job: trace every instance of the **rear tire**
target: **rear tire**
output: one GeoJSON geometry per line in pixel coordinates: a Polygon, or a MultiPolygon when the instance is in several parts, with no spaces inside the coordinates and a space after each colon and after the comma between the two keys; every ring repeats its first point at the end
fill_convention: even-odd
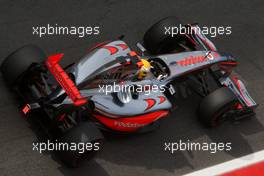
{"type": "Polygon", "coordinates": [[[238,100],[234,93],[228,88],[227,87],[223,87],[216,90],[205,97],[201,102],[198,111],[198,116],[200,121],[207,127],[213,127],[218,126],[225,120],[223,115],[227,112],[232,108],[234,107],[238,100]]]}
{"type": "Polygon", "coordinates": [[[190,47],[193,48],[194,46],[193,45],[185,35],[177,34],[173,37],[169,34],[165,34],[165,27],[176,27],[180,30],[180,25],[185,26],[181,24],[181,22],[175,17],[167,17],[159,21],[150,27],[146,32],[143,39],[144,45],[144,46],[148,51],[151,54],[164,54],[169,53],[176,50],[183,49],[177,44],[180,42],[190,48],[190,47]]]}
{"type": "Polygon", "coordinates": [[[18,49],[9,55],[3,62],[1,66],[1,70],[4,78],[8,84],[8,85],[13,86],[19,83],[19,79],[29,68],[32,64],[36,64],[40,63],[44,61],[46,57],[45,53],[38,47],[34,45],[27,45],[18,49]]]}
{"type": "MultiPolygon", "coordinates": [[[[85,145],[84,146],[92,144],[94,149],[96,144],[99,148],[100,150],[101,148],[102,143],[103,139],[103,135],[102,134],[96,127],[93,123],[84,122],[72,129],[68,132],[59,140],[58,141],[62,143],[68,143],[69,145],[72,143],[79,144],[83,143],[85,145]],[[95,143],[99,143],[98,145],[95,143]]],[[[75,168],[79,166],[82,160],[89,159],[91,159],[95,154],[98,150],[76,150],[77,151],[71,150],[66,150],[62,151],[62,150],[57,152],[61,160],[69,167],[75,168]]]]}

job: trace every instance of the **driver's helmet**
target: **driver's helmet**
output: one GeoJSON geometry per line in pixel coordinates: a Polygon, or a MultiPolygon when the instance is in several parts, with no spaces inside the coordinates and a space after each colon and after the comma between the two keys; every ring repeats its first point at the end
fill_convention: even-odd
{"type": "Polygon", "coordinates": [[[148,73],[150,72],[151,66],[150,62],[145,59],[143,59],[141,58],[142,67],[141,65],[138,75],[138,79],[142,80],[143,79],[147,76],[148,73]]]}

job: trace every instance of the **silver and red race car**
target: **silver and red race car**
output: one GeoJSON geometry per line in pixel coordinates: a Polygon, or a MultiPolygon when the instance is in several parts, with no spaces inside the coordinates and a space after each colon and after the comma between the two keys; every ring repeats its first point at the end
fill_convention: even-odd
{"type": "MultiPolygon", "coordinates": [[[[161,119],[168,115],[172,108],[175,97],[179,92],[173,87],[180,84],[196,93],[202,97],[197,113],[199,119],[206,127],[213,127],[218,125],[226,119],[239,119],[253,115],[256,104],[249,94],[241,80],[231,70],[239,63],[230,55],[225,55],[217,51],[215,45],[205,36],[201,33],[193,32],[173,36],[165,34],[165,26],[180,26],[175,17],[168,17],[154,24],[145,34],[143,40],[143,45],[139,43],[137,45],[140,50],[140,54],[134,51],[121,39],[101,43],[90,49],[89,53],[79,60],[63,68],[58,62],[64,57],[62,53],[47,57],[41,49],[33,45],[27,45],[17,50],[7,57],[2,64],[1,71],[8,85],[20,95],[25,105],[22,109],[24,114],[31,117],[40,122],[41,126],[54,141],[93,143],[103,140],[101,130],[121,133],[133,133],[150,131],[157,127],[161,119]],[[147,64],[148,68],[143,69],[147,64]]],[[[81,154],[77,151],[61,151],[60,154],[64,161],[71,166],[77,166],[81,158],[87,155],[81,154]]],[[[187,24],[188,31],[195,31],[200,27],[196,24],[187,24]]]]}

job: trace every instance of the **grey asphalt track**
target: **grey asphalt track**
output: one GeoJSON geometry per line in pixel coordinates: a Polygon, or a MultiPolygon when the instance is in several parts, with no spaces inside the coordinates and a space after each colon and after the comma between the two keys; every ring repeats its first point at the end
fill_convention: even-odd
{"type": "Polygon", "coordinates": [[[94,43],[114,38],[122,34],[126,35],[125,40],[132,46],[141,39],[146,29],[153,23],[166,16],[177,16],[187,23],[198,22],[202,25],[213,26],[232,26],[232,34],[228,36],[222,36],[212,39],[221,50],[232,54],[239,59],[240,64],[236,70],[246,81],[248,88],[252,95],[259,104],[256,117],[237,123],[226,123],[217,129],[204,129],[196,119],[195,112],[198,102],[197,98],[183,99],[176,110],[168,118],[163,120],[162,125],[157,131],[148,134],[125,137],[107,137],[104,148],[91,162],[85,162],[81,168],[72,170],[65,167],[50,153],[41,154],[32,151],[32,143],[38,139],[32,127],[23,117],[17,108],[18,104],[13,94],[9,91],[0,74],[0,175],[36,176],[41,175],[68,175],[133,176],[138,175],[161,176],[180,175],[213,165],[264,149],[264,109],[263,105],[264,99],[264,66],[263,49],[264,21],[263,17],[264,1],[260,0],[243,1],[239,0],[224,0],[218,1],[206,0],[202,1],[192,0],[185,1],[175,0],[100,0],[93,1],[89,0],[72,1],[60,0],[55,1],[13,0],[0,0],[0,63],[11,52],[24,44],[33,43],[43,48],[47,53],[52,54],[59,52],[64,52],[66,61],[77,59],[87,52],[88,48],[94,43]],[[32,34],[32,26],[46,25],[51,24],[84,26],[99,25],[101,29],[100,35],[81,38],[74,36],[45,36],[40,38],[32,34]],[[228,152],[218,152],[212,155],[208,152],[196,151],[189,152],[185,151],[170,154],[163,151],[164,142],[176,142],[180,140],[190,140],[196,142],[232,142],[232,150],[228,152]]]}

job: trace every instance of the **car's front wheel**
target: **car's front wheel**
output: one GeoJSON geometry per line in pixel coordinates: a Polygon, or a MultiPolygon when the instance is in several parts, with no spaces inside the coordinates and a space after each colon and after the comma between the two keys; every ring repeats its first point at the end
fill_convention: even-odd
{"type": "Polygon", "coordinates": [[[187,27],[181,23],[176,17],[166,17],[153,25],[147,30],[143,38],[144,46],[150,54],[166,54],[174,52],[178,52],[183,51],[188,48],[192,50],[196,47],[194,45],[186,35],[180,33],[181,29],[187,27]],[[178,31],[173,30],[174,34],[172,36],[172,30],[167,30],[169,29],[173,29],[171,28],[178,29],[178,31]]]}
{"type": "Polygon", "coordinates": [[[233,108],[238,101],[236,96],[235,95],[230,89],[226,87],[223,87],[216,90],[205,97],[201,102],[198,111],[198,116],[200,121],[207,127],[213,127],[218,126],[224,121],[227,114],[225,113],[229,112],[229,110],[233,108]]]}

